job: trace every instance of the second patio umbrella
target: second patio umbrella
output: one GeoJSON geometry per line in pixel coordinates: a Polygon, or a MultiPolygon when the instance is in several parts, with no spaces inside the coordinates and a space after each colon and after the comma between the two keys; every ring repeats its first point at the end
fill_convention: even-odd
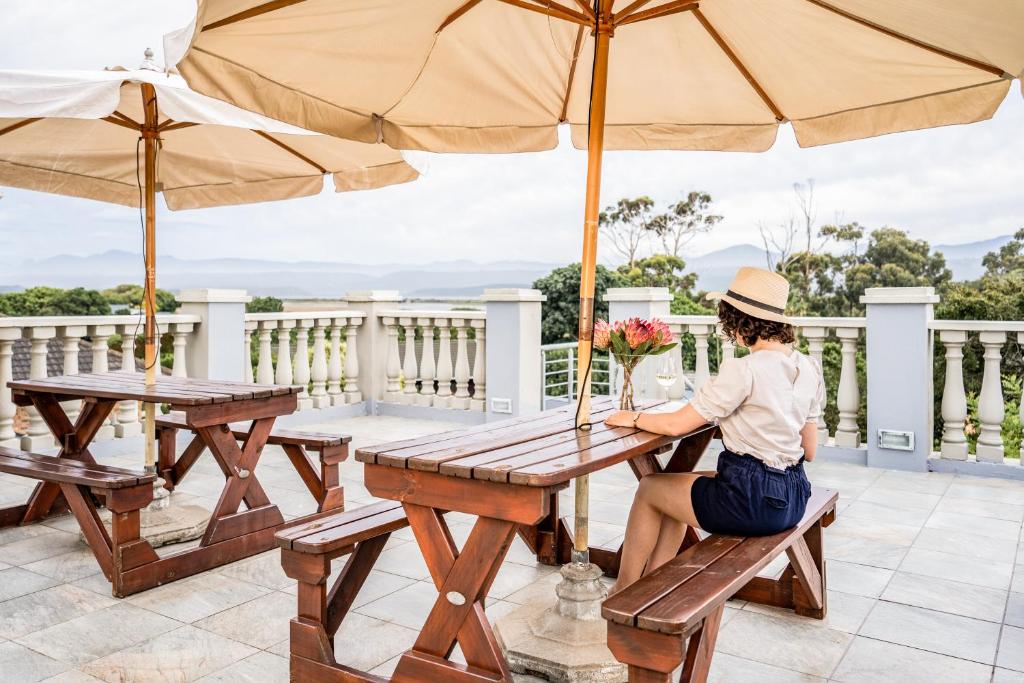
{"type": "MultiPolygon", "coordinates": [[[[145,311],[145,364],[147,385],[156,383],[158,359],[156,319],[155,244],[156,192],[162,193],[168,209],[175,210],[249,203],[315,195],[322,191],[325,177],[332,174],[336,191],[363,190],[414,180],[418,174],[395,149],[323,136],[240,109],[189,90],[181,78],[165,74],[152,63],[148,50],[146,61],[139,70],[69,71],[0,71],[0,185],[93,199],[144,209],[145,311]]],[[[146,468],[154,469],[153,404],[146,404],[146,468]]]]}

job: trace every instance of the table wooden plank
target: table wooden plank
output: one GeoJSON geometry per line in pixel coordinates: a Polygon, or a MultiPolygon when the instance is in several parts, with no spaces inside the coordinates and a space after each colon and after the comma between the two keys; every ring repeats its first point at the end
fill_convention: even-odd
{"type": "Polygon", "coordinates": [[[208,380],[194,380],[187,378],[159,376],[154,386],[146,386],[144,373],[114,373],[68,375],[18,381],[13,381],[8,384],[14,394],[42,393],[57,395],[167,403],[180,406],[191,406],[301,393],[301,387],[295,386],[250,385],[243,382],[208,380]]]}
{"type": "MultiPolygon", "coordinates": [[[[166,385],[158,380],[158,384],[148,387],[141,383],[122,380],[116,372],[107,374],[67,376],[48,378],[54,380],[60,379],[60,388],[94,390],[120,392],[125,395],[139,391],[157,392],[162,396],[179,400],[190,401],[201,398],[214,403],[230,402],[233,398],[230,394],[211,390],[202,394],[198,394],[194,391],[166,385]]],[[[36,389],[34,393],[44,393],[36,389]]]]}

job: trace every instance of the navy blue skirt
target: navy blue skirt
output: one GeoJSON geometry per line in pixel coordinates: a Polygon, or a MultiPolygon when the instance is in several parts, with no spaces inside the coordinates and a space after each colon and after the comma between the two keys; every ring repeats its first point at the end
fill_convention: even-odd
{"type": "Polygon", "coordinates": [[[700,477],[694,482],[691,490],[692,504],[698,522],[703,529],[711,533],[744,536],[761,536],[774,534],[797,525],[803,516],[812,489],[804,471],[803,461],[784,470],[771,467],[756,458],[724,450],[719,457],[716,477],[700,477]]]}

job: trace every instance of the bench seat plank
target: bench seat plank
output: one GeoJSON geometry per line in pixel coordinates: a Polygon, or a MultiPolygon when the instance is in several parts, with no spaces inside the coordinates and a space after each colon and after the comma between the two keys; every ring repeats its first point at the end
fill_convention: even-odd
{"type": "Polygon", "coordinates": [[[58,483],[81,485],[103,489],[116,489],[127,488],[155,481],[155,475],[136,472],[130,470],[102,465],[85,463],[69,458],[59,458],[31,453],[13,449],[0,447],[0,471],[21,476],[58,483]]]}
{"type": "MultiPolygon", "coordinates": [[[[330,447],[340,446],[351,441],[351,436],[305,431],[274,427],[266,443],[273,445],[298,445],[310,450],[318,451],[330,447]]],[[[173,413],[157,417],[156,422],[157,428],[191,430],[184,417],[179,414],[173,413]]],[[[247,434],[247,426],[243,424],[230,424],[235,439],[244,439],[247,434]]]]}
{"type": "Polygon", "coordinates": [[[402,504],[396,501],[383,501],[349,511],[340,512],[310,523],[283,530],[276,535],[277,545],[282,548],[309,554],[328,554],[362,541],[405,527],[408,523],[402,504]]]}

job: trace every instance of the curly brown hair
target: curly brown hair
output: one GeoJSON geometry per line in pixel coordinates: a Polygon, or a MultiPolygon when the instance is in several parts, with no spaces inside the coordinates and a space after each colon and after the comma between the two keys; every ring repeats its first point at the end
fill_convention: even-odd
{"type": "Polygon", "coordinates": [[[719,303],[718,314],[723,332],[728,336],[741,340],[748,347],[752,346],[760,339],[785,343],[793,343],[796,339],[794,327],[790,324],[757,318],[741,311],[722,299],[719,303]]]}

